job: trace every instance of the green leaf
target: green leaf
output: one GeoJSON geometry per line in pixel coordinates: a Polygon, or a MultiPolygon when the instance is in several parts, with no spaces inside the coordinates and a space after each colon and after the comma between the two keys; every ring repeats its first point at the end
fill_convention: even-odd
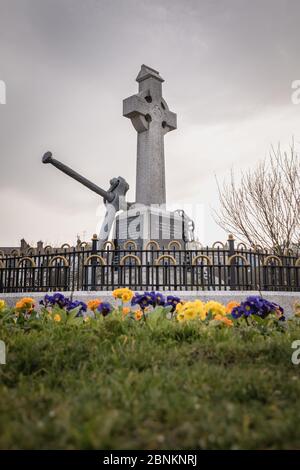
{"type": "Polygon", "coordinates": [[[75,319],[78,314],[80,310],[80,307],[77,307],[73,309],[68,312],[68,322],[73,320],[74,319],[75,319]]]}
{"type": "Polygon", "coordinates": [[[252,320],[259,324],[265,324],[266,322],[266,320],[257,315],[253,314],[252,316],[251,314],[251,318],[254,319],[252,320]]]}

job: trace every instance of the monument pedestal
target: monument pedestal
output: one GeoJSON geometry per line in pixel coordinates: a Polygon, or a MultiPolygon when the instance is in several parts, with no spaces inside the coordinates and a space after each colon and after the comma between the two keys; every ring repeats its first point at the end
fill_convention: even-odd
{"type": "Polygon", "coordinates": [[[115,219],[112,238],[118,248],[123,248],[125,242],[132,239],[136,244],[138,249],[145,249],[147,244],[150,240],[155,241],[159,244],[160,248],[167,248],[170,241],[173,240],[180,242],[182,249],[187,239],[186,226],[187,220],[185,214],[180,214],[176,212],[171,212],[164,209],[137,205],[129,210],[118,214],[115,219]]]}

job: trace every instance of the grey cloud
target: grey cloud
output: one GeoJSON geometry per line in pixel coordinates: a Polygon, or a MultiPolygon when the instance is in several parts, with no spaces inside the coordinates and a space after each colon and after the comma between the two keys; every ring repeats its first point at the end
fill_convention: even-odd
{"type": "MultiPolygon", "coordinates": [[[[252,151],[257,159],[268,151],[270,139],[293,136],[298,109],[290,103],[290,83],[299,77],[298,55],[300,3],[296,0],[253,0],[202,1],[192,0],[105,0],[0,0],[0,78],[7,83],[7,105],[0,107],[0,165],[2,202],[0,206],[0,218],[6,229],[0,235],[0,246],[17,237],[11,213],[3,208],[3,197],[8,194],[19,201],[23,197],[32,216],[41,220],[32,228],[22,220],[24,233],[32,233],[33,240],[41,237],[46,221],[55,218],[58,208],[66,217],[75,210],[82,221],[82,213],[86,214],[87,231],[93,227],[98,198],[72,181],[40,163],[41,154],[50,148],[56,156],[105,187],[112,176],[123,175],[131,185],[130,199],[134,198],[136,135],[129,122],[122,117],[122,99],[136,91],[135,77],[142,62],[158,69],[165,79],[164,94],[172,110],[178,113],[179,131],[166,138],[166,157],[168,173],[168,195],[170,199],[188,197],[209,204],[211,197],[197,188],[214,185],[214,173],[233,165],[244,165],[252,151]],[[285,110],[290,121],[284,124],[285,133],[279,136],[276,121],[285,110]],[[265,125],[263,130],[257,124],[261,119],[265,125]],[[254,138],[258,141],[255,148],[251,142],[254,138]],[[247,136],[253,128],[257,134],[247,136]],[[222,145],[231,146],[223,151],[222,145]]],[[[77,233],[76,218],[72,217],[72,223],[60,228],[60,233],[77,233]]],[[[55,239],[57,228],[53,225],[48,228],[48,237],[55,239]]]]}

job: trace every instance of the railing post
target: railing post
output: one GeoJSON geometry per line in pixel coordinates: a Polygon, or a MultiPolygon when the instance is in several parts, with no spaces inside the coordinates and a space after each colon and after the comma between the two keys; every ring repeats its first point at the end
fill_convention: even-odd
{"type": "MultiPolygon", "coordinates": [[[[97,259],[96,258],[92,258],[91,263],[91,290],[94,291],[96,290],[96,286],[97,282],[96,277],[97,259]]],[[[97,255],[98,249],[98,238],[96,234],[94,234],[92,238],[92,255],[97,255]]]]}
{"type": "MultiPolygon", "coordinates": [[[[235,265],[230,262],[229,271],[229,282],[230,290],[235,290],[236,288],[236,274],[235,265]]],[[[228,256],[229,258],[235,254],[235,240],[232,234],[229,234],[228,239],[228,256]]]]}

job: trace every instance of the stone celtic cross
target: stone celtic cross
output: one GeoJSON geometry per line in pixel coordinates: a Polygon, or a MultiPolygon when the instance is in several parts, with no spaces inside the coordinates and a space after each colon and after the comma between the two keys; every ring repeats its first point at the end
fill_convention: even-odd
{"type": "Polygon", "coordinates": [[[152,204],[164,206],[166,202],[165,168],[164,151],[164,134],[177,128],[177,118],[176,114],[170,111],[166,102],[162,96],[162,84],[164,81],[157,71],[143,64],[136,80],[139,84],[139,93],[123,100],[123,116],[130,118],[132,123],[138,134],[137,149],[136,194],[136,203],[143,204],[148,206],[152,204]]]}

